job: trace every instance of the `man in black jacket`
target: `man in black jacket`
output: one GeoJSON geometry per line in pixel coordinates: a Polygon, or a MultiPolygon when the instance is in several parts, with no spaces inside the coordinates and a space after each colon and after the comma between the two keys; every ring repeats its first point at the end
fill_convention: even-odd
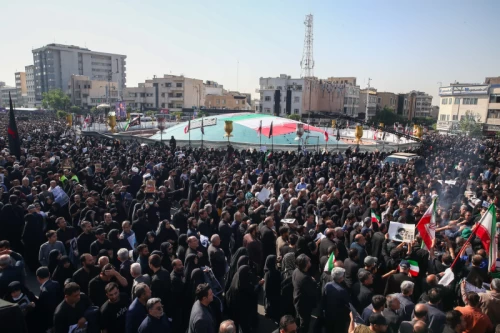
{"type": "Polygon", "coordinates": [[[373,292],[370,288],[373,284],[373,278],[372,274],[368,271],[364,269],[360,269],[357,274],[358,280],[353,286],[352,291],[353,295],[353,302],[355,306],[357,311],[360,313],[370,304],[373,296],[373,292]]]}
{"type": "Polygon", "coordinates": [[[299,322],[299,333],[306,333],[309,331],[309,327],[312,311],[316,304],[316,284],[312,278],[307,273],[311,266],[310,259],[306,254],[302,254],[297,257],[296,261],[297,267],[294,271],[292,277],[293,285],[294,289],[293,294],[294,304],[297,315],[297,319],[299,322]]]}
{"type": "Polygon", "coordinates": [[[383,243],[385,239],[385,234],[387,231],[387,227],[385,223],[381,223],[383,224],[380,224],[379,231],[375,232],[372,237],[371,240],[371,256],[375,257],[380,261],[383,259],[382,254],[382,249],[383,243]]]}
{"type": "Polygon", "coordinates": [[[230,221],[231,216],[229,212],[224,210],[221,214],[221,220],[219,224],[220,247],[224,251],[226,258],[230,258],[231,255],[230,250],[231,238],[233,234],[232,231],[230,221]]]}
{"type": "Polygon", "coordinates": [[[184,267],[182,261],[179,259],[174,259],[172,262],[172,271],[170,275],[171,282],[172,298],[171,302],[176,305],[173,310],[172,324],[174,332],[178,332],[182,331],[183,322],[182,320],[183,316],[183,312],[185,297],[185,286],[184,267]]]}
{"type": "Polygon", "coordinates": [[[173,306],[179,306],[171,301],[172,296],[171,287],[171,283],[170,272],[169,272],[161,266],[161,258],[158,254],[154,254],[149,257],[149,267],[152,273],[151,284],[151,289],[152,297],[160,298],[165,307],[165,313],[168,318],[172,318],[173,306]]]}
{"type": "Polygon", "coordinates": [[[220,247],[220,237],[215,233],[211,238],[211,243],[208,249],[208,255],[211,268],[215,277],[219,282],[219,283],[224,291],[224,277],[226,270],[226,258],[224,253],[220,247]]]}
{"type": "Polygon", "coordinates": [[[63,295],[61,287],[58,282],[51,280],[50,277],[49,268],[42,266],[36,272],[36,278],[40,285],[40,294],[36,304],[35,310],[37,314],[38,321],[41,332],[44,332],[53,327],[53,315],[58,305],[63,299],[63,295]]]}
{"type": "Polygon", "coordinates": [[[25,223],[24,222],[24,210],[18,203],[18,199],[17,195],[11,195],[9,198],[9,203],[2,208],[0,212],[0,220],[2,221],[2,225],[0,227],[0,234],[2,234],[2,238],[10,241],[13,250],[17,252],[22,252],[23,248],[21,241],[21,237],[25,223]]]}
{"type": "Polygon", "coordinates": [[[272,216],[268,216],[264,221],[260,227],[261,240],[262,244],[263,252],[263,260],[265,261],[268,256],[276,254],[276,236],[275,232],[272,228],[274,225],[274,219],[272,216]]]}

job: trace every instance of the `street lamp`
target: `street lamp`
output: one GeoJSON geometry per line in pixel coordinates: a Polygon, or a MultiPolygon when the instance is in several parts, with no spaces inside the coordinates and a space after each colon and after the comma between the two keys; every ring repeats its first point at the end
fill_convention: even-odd
{"type": "Polygon", "coordinates": [[[160,131],[161,137],[160,142],[162,146],[162,137],[163,131],[165,128],[166,127],[165,124],[166,119],[164,114],[157,114],[156,116],[155,114],[157,121],[157,126],[160,131]]]}

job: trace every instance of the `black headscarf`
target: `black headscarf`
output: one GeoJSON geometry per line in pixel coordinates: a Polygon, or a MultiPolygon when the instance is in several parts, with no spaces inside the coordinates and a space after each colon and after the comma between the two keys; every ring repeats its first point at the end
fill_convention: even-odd
{"type": "Polygon", "coordinates": [[[159,249],[159,245],[158,240],[154,231],[150,231],[146,233],[146,236],[143,242],[144,245],[145,243],[148,247],[149,252],[151,253],[155,250],[157,250],[159,249]],[[150,242],[148,238],[150,236],[154,237],[153,238],[153,242],[150,242]]]}
{"type": "Polygon", "coordinates": [[[199,263],[195,263],[196,259],[197,259],[197,255],[193,254],[189,254],[185,259],[184,266],[185,266],[184,273],[186,280],[186,285],[188,285],[189,286],[191,278],[192,271],[195,269],[200,267],[199,263]]]}
{"type": "Polygon", "coordinates": [[[48,268],[51,275],[53,275],[53,273],[57,266],[58,265],[59,257],[61,254],[59,250],[55,249],[54,249],[50,251],[49,255],[48,264],[48,268]]]}
{"type": "MultiPolygon", "coordinates": [[[[166,228],[167,221],[169,224],[169,220],[164,220],[162,221],[161,221],[156,232],[157,236],[157,239],[160,244],[170,240],[177,242],[178,237],[177,234],[172,226],[170,228],[166,228]]],[[[171,245],[175,246],[175,243],[171,245]]],[[[186,239],[187,241],[187,237],[186,235],[186,239]]]]}
{"type": "Polygon", "coordinates": [[[65,283],[66,279],[72,278],[73,274],[75,271],[73,266],[70,261],[68,256],[63,256],[59,259],[58,263],[57,267],[56,267],[52,276],[52,280],[56,281],[61,285],[59,286],[64,286],[64,281],[65,283]],[[69,263],[69,267],[68,265],[67,269],[64,265],[66,264],[69,263]]]}
{"type": "Polygon", "coordinates": [[[238,269],[238,262],[241,256],[248,256],[248,252],[246,248],[242,247],[241,247],[234,253],[231,259],[230,267],[229,271],[227,275],[225,291],[227,291],[228,290],[235,275],[238,269]]]}

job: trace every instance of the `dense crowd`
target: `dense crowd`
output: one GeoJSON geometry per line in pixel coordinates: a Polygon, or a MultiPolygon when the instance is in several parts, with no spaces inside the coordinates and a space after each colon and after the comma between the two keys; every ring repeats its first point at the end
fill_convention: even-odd
{"type": "Polygon", "coordinates": [[[500,281],[494,272],[488,272],[488,253],[476,236],[465,243],[490,203],[499,206],[499,140],[429,135],[415,152],[421,157],[404,164],[383,164],[387,153],[358,151],[350,148],[343,152],[301,153],[281,151],[268,156],[255,150],[177,148],[174,137],[168,145],[122,142],[104,137],[81,136],[66,129],[65,124],[48,114],[17,122],[22,150],[20,158],[9,154],[7,136],[0,139],[0,297],[19,306],[25,320],[13,323],[18,332],[128,332],[175,332],[202,333],[260,332],[258,305],[263,305],[266,317],[275,322],[276,333],[330,332],[493,332],[500,323],[500,281]],[[423,246],[421,234],[410,242],[399,242],[388,238],[390,222],[416,225],[437,196],[436,238],[430,251],[423,246]],[[438,283],[457,256],[454,282],[445,286],[438,283]],[[29,290],[26,281],[35,275],[41,290],[29,290]]]}

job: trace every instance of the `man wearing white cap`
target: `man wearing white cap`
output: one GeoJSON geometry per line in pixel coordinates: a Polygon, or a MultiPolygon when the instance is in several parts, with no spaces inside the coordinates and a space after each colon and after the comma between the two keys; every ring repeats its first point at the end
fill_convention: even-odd
{"type": "Polygon", "coordinates": [[[138,175],[139,169],[136,167],[132,167],[131,172],[131,180],[129,186],[129,191],[135,199],[137,192],[138,192],[140,188],[142,183],[142,179],[140,175],[138,175]]]}

